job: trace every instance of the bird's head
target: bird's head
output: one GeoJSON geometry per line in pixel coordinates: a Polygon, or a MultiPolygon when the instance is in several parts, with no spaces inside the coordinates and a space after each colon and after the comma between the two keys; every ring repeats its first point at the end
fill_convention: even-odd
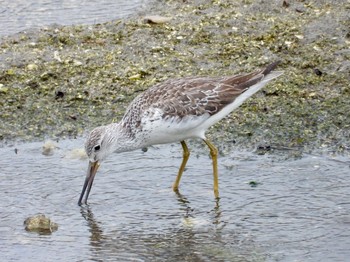
{"type": "Polygon", "coordinates": [[[94,179],[95,175],[97,171],[101,161],[107,156],[109,152],[109,148],[108,141],[106,141],[106,126],[100,126],[91,131],[91,132],[86,140],[85,145],[85,150],[87,155],[89,159],[89,164],[85,181],[78,203],[78,205],[82,205],[82,199],[84,196],[86,190],[87,190],[84,201],[84,204],[86,204],[94,179]]]}
{"type": "Polygon", "coordinates": [[[108,143],[105,141],[106,133],[106,128],[105,126],[101,126],[92,130],[87,138],[85,142],[85,150],[90,162],[101,162],[106,156],[108,143]]]}

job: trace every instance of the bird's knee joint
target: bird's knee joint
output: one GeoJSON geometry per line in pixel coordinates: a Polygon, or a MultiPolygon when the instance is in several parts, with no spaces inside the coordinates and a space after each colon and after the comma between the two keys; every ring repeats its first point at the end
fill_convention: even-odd
{"type": "Polygon", "coordinates": [[[214,157],[218,156],[218,151],[216,150],[211,150],[210,153],[212,157],[214,157]]]}
{"type": "Polygon", "coordinates": [[[183,153],[183,157],[186,158],[188,158],[190,156],[190,152],[188,151],[186,152],[185,150],[183,153]]]}

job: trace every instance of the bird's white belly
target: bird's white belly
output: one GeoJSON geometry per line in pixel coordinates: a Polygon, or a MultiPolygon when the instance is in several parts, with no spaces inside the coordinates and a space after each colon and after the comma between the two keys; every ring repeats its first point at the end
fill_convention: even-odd
{"type": "Polygon", "coordinates": [[[187,116],[182,119],[174,118],[165,119],[161,118],[151,121],[144,121],[142,129],[142,133],[139,138],[144,140],[144,146],[155,144],[160,144],[176,142],[184,140],[190,138],[204,138],[205,129],[199,128],[203,122],[207,120],[209,116],[207,115],[203,115],[201,116],[187,116]]]}

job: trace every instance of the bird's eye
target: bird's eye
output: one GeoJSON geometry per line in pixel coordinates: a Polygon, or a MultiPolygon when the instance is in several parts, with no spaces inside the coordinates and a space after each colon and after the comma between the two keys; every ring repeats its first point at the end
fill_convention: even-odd
{"type": "Polygon", "coordinates": [[[100,149],[100,145],[98,145],[94,147],[94,149],[95,151],[99,151],[100,149]]]}

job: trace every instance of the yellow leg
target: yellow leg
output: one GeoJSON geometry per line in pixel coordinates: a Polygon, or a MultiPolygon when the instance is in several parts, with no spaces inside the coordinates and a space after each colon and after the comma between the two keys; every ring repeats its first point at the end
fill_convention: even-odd
{"type": "Polygon", "coordinates": [[[209,147],[212,160],[213,168],[214,187],[214,192],[215,198],[219,199],[218,182],[218,176],[217,159],[218,152],[217,148],[209,141],[210,140],[204,139],[204,141],[208,147],[209,147]]]}
{"type": "Polygon", "coordinates": [[[176,192],[178,192],[178,188],[179,186],[180,180],[184,171],[185,167],[190,155],[190,153],[186,144],[185,141],[181,141],[181,143],[183,150],[183,159],[181,165],[179,169],[178,174],[175,181],[173,185],[173,190],[176,192]]]}

